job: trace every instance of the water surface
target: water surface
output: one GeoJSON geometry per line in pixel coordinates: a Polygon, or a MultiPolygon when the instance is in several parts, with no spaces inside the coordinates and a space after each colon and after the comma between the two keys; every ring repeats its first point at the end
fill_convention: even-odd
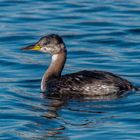
{"type": "Polygon", "coordinates": [[[40,84],[41,78],[50,61],[50,56],[44,54],[32,52],[22,52],[19,48],[37,41],[41,36],[52,33],[56,33],[62,36],[68,49],[68,59],[63,74],[74,72],[85,69],[93,70],[94,69],[104,70],[116,73],[129,80],[136,86],[140,86],[140,14],[140,0],[130,0],[126,1],[118,0],[93,0],[62,1],[54,0],[50,1],[40,0],[36,1],[30,0],[16,0],[12,1],[8,0],[0,0],[0,80],[0,139],[4,140],[13,139],[23,140],[26,139],[31,140],[58,139],[67,140],[102,139],[107,138],[108,140],[117,139],[140,139],[140,99],[139,92],[128,93],[128,95],[118,99],[112,100],[106,100],[102,101],[98,100],[69,100],[68,103],[53,99],[45,99],[40,92],[40,84]]]}

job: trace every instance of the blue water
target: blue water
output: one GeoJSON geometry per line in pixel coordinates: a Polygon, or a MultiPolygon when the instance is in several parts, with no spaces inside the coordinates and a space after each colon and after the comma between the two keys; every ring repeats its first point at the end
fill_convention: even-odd
{"type": "Polygon", "coordinates": [[[129,80],[135,85],[140,87],[140,0],[129,0],[125,1],[121,0],[69,0],[63,1],[53,0],[49,1],[41,0],[36,1],[32,0],[13,0],[0,0],[0,139],[5,140],[42,140],[46,139],[71,140],[82,140],[86,139],[90,140],[97,139],[106,139],[110,140],[115,139],[127,139],[140,140],[140,92],[136,92],[130,93],[122,98],[110,100],[70,100],[63,103],[61,101],[53,99],[45,99],[40,92],[40,81],[42,76],[50,61],[50,56],[44,54],[32,52],[22,52],[20,48],[33,43],[37,41],[41,36],[52,33],[56,33],[62,36],[68,49],[68,59],[63,74],[74,72],[85,69],[96,69],[109,71],[120,75],[129,80]]]}

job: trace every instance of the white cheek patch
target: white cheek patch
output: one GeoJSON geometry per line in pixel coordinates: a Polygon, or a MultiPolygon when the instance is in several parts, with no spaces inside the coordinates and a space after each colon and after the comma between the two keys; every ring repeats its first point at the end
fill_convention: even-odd
{"type": "Polygon", "coordinates": [[[55,63],[58,59],[58,54],[54,54],[53,56],[52,54],[52,59],[51,64],[52,68],[54,66],[55,68],[55,64],[57,63],[55,63]]]}
{"type": "Polygon", "coordinates": [[[58,58],[58,54],[54,54],[52,57],[52,62],[55,62],[58,58]]]}

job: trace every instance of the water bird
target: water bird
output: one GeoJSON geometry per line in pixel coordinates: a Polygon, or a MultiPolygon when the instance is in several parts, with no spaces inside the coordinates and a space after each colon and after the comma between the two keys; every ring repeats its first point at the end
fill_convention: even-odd
{"type": "Polygon", "coordinates": [[[50,34],[43,37],[38,41],[35,44],[22,48],[22,50],[31,50],[38,51],[51,54],[52,58],[51,62],[48,69],[47,69],[42,78],[41,83],[41,91],[47,93],[51,95],[55,95],[60,97],[64,96],[75,97],[73,96],[80,97],[90,97],[101,96],[116,95],[120,95],[126,91],[135,90],[139,89],[132,85],[132,83],[127,80],[116,75],[110,72],[93,70],[92,71],[86,70],[81,71],[64,75],[61,75],[63,69],[67,58],[67,50],[65,44],[63,40],[59,35],[55,34],[50,34]]]}

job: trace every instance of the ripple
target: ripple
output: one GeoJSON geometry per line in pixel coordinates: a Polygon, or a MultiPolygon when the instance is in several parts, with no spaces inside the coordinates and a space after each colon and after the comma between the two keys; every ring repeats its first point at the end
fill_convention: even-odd
{"type": "Polygon", "coordinates": [[[94,139],[104,139],[105,137],[109,139],[114,139],[114,134],[116,139],[139,139],[139,120],[140,116],[139,112],[140,100],[139,92],[130,92],[119,98],[109,97],[105,99],[83,99],[67,100],[47,97],[40,92],[40,84],[41,78],[50,61],[49,55],[46,56],[40,53],[28,52],[23,52],[18,49],[24,46],[29,45],[35,42],[42,36],[52,33],[60,34],[63,38],[68,49],[68,59],[63,73],[70,73],[85,69],[95,69],[104,70],[116,73],[129,80],[135,85],[140,86],[140,74],[139,70],[140,60],[139,38],[140,30],[139,6],[140,2],[137,0],[119,1],[107,0],[102,2],[98,0],[92,1],[91,0],[63,1],[54,0],[46,2],[45,0],[34,1],[30,0],[26,0],[22,1],[18,0],[13,1],[7,0],[0,0],[1,11],[0,16],[1,20],[0,25],[1,29],[0,44],[1,49],[0,54],[0,109],[1,113],[0,118],[0,137],[3,139],[31,139],[35,140],[42,139],[94,139]]]}
{"type": "Polygon", "coordinates": [[[140,35],[140,28],[135,28],[137,29],[129,29],[126,31],[135,35],[138,35],[136,34],[140,35]]]}

